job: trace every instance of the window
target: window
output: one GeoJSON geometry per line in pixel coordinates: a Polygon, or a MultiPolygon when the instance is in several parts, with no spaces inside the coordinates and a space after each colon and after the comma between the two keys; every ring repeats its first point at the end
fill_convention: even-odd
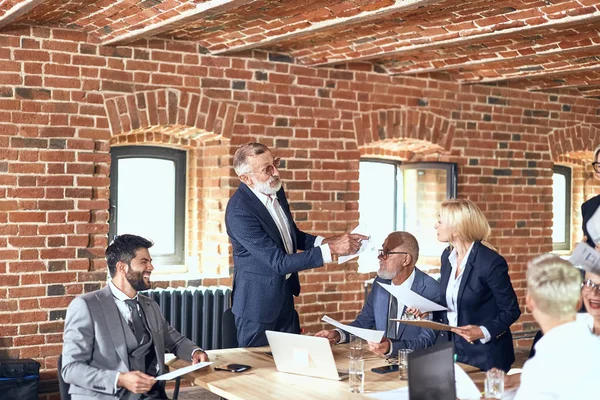
{"type": "Polygon", "coordinates": [[[571,247],[571,241],[570,237],[571,233],[571,169],[564,166],[554,166],[553,171],[553,228],[552,232],[553,250],[557,251],[564,250],[570,251],[571,247]]]}
{"type": "Polygon", "coordinates": [[[186,175],[186,152],[167,148],[143,146],[124,146],[111,148],[110,216],[109,225],[109,242],[116,235],[127,233],[139,235],[152,240],[154,244],[151,253],[157,268],[164,265],[184,265],[185,237],[186,175]]]}
{"type": "MultiPolygon", "coordinates": [[[[389,233],[399,230],[408,231],[417,238],[420,248],[420,258],[430,256],[439,257],[447,245],[436,240],[434,226],[438,218],[439,206],[446,199],[456,197],[457,187],[457,164],[443,163],[421,163],[405,164],[375,160],[360,161],[360,196],[359,201],[360,223],[371,235],[374,247],[378,250],[389,233]]],[[[359,259],[359,272],[375,271],[379,268],[375,253],[365,253],[359,259]]]]}

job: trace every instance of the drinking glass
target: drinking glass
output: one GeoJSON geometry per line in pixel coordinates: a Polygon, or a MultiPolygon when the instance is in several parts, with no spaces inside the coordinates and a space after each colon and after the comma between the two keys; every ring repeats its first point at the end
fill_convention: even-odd
{"type": "Polygon", "coordinates": [[[400,380],[408,380],[408,354],[412,352],[412,349],[402,349],[398,350],[398,365],[400,374],[399,376],[400,380]]]}
{"type": "Polygon", "coordinates": [[[485,387],[485,397],[495,399],[501,399],[503,395],[504,391],[504,371],[496,368],[492,368],[486,372],[485,387]]]}
{"type": "Polygon", "coordinates": [[[351,358],[349,361],[349,388],[351,393],[364,393],[364,359],[355,359],[351,358]]]}
{"type": "Polygon", "coordinates": [[[363,342],[361,338],[357,336],[353,335],[350,335],[350,358],[353,359],[360,359],[362,358],[363,348],[363,342]]]}

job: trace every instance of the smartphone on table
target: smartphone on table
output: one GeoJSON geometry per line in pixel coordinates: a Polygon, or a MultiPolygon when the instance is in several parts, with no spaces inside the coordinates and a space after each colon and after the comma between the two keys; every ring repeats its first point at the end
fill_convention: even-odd
{"type": "Polygon", "coordinates": [[[386,366],[372,368],[371,371],[376,373],[383,374],[389,373],[391,372],[395,372],[399,371],[398,365],[396,364],[391,364],[389,365],[384,365],[386,366]]]}
{"type": "Polygon", "coordinates": [[[242,372],[250,369],[252,367],[248,365],[241,364],[231,363],[233,364],[221,365],[213,368],[215,369],[213,370],[226,371],[238,373],[236,372],[242,372]]]}

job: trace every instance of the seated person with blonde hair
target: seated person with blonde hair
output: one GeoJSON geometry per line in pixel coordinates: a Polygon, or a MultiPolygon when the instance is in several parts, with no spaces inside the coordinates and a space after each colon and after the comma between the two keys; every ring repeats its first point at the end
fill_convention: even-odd
{"type": "Polygon", "coordinates": [[[526,303],[545,335],[535,345],[536,355],[525,363],[521,376],[521,383],[514,400],[573,399],[591,399],[599,397],[596,385],[597,368],[600,358],[600,340],[592,334],[588,326],[576,320],[576,313],[580,306],[581,274],[573,265],[557,256],[545,253],[528,263],[526,303]]]}

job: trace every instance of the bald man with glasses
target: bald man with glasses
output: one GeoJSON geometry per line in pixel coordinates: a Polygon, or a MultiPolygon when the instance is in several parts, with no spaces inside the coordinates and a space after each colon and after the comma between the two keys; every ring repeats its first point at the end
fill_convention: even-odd
{"type": "MultiPolygon", "coordinates": [[[[399,231],[389,234],[378,254],[379,266],[377,276],[363,308],[355,320],[349,325],[361,328],[384,331],[385,335],[380,343],[368,342],[370,350],[379,355],[396,356],[399,349],[422,349],[433,345],[437,335],[432,329],[422,328],[390,320],[407,316],[406,307],[377,283],[379,282],[409,288],[414,292],[434,302],[439,303],[439,283],[435,280],[415,267],[419,254],[419,247],[416,238],[408,232],[399,231]]],[[[348,340],[347,336],[342,330],[322,330],[314,336],[327,337],[331,343],[343,343],[348,340]]]]}
{"type": "Polygon", "coordinates": [[[292,216],[279,174],[280,159],[275,157],[268,147],[258,142],[242,145],[236,152],[233,159],[233,167],[241,182],[238,189],[228,203],[225,216],[227,231],[232,244],[234,267],[232,306],[237,332],[238,346],[243,347],[254,347],[268,345],[265,329],[300,334],[299,320],[294,308],[294,297],[300,294],[299,271],[315,268],[332,261],[332,256],[355,254],[361,246],[361,240],[369,239],[363,235],[347,234],[325,238],[311,235],[298,229],[292,216]]]}

